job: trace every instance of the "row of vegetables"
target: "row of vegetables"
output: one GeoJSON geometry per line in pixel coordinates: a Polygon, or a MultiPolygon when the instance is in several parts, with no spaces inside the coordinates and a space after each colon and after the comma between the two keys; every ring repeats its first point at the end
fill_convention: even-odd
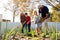
{"type": "Polygon", "coordinates": [[[11,39],[16,40],[22,40],[20,39],[24,40],[22,39],[29,40],[38,40],[42,39],[43,40],[43,39],[56,40],[60,37],[60,32],[58,31],[57,30],[57,29],[52,26],[53,27],[49,28],[48,32],[50,33],[47,35],[46,34],[46,28],[45,26],[42,30],[42,33],[39,35],[38,35],[36,30],[31,28],[31,32],[28,32],[25,28],[24,31],[24,35],[21,31],[22,28],[20,26],[16,28],[16,27],[11,29],[10,31],[7,27],[7,23],[6,25],[6,29],[5,27],[4,32],[1,37],[2,37],[1,40],[13,40],[11,39]],[[30,36],[28,35],[31,34],[30,36]]]}
{"type": "Polygon", "coordinates": [[[16,27],[18,28],[13,28],[10,30],[6,29],[8,28],[5,29],[3,34],[2,35],[2,40],[13,40],[11,39],[17,40],[18,38],[18,40],[23,38],[24,39],[29,40],[27,39],[35,40],[42,39],[46,38],[44,39],[48,38],[47,39],[49,38],[49,40],[51,39],[52,40],[56,40],[58,38],[56,37],[60,35],[60,34],[59,32],[57,36],[57,31],[53,26],[52,30],[53,31],[49,30],[48,29],[49,33],[50,34],[46,35],[46,28],[43,28],[42,32],[44,33],[42,33],[39,35],[38,35],[36,30],[32,29],[31,30],[30,34],[25,28],[24,33],[25,34],[21,33],[21,27],[16,27]],[[30,36],[28,35],[31,34],[30,36]]]}

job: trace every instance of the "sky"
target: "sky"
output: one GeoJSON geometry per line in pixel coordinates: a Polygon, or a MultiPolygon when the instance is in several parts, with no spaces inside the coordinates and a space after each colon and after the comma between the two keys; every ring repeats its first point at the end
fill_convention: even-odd
{"type": "MultiPolygon", "coordinates": [[[[4,6],[5,5],[8,3],[8,0],[0,0],[0,14],[2,14],[2,19],[12,20],[11,21],[12,23],[13,19],[13,13],[10,11],[9,10],[5,11],[4,6]]],[[[20,15],[16,16],[15,21],[15,22],[19,22],[20,21],[19,16],[20,15]]],[[[49,5],[48,7],[51,12],[51,7],[49,5]]]]}
{"type": "MultiPolygon", "coordinates": [[[[13,19],[12,16],[13,18],[13,13],[10,11],[9,10],[5,11],[4,6],[6,3],[7,5],[8,0],[0,0],[0,14],[2,14],[2,19],[11,20],[12,23],[13,19]]],[[[19,17],[17,16],[16,15],[15,22],[19,22],[19,17]]]]}

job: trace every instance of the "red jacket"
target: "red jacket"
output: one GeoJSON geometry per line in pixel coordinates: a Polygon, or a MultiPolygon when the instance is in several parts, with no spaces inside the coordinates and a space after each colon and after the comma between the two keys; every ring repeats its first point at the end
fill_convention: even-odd
{"type": "Polygon", "coordinates": [[[31,23],[31,19],[30,16],[27,16],[26,19],[26,23],[30,24],[31,23]]]}

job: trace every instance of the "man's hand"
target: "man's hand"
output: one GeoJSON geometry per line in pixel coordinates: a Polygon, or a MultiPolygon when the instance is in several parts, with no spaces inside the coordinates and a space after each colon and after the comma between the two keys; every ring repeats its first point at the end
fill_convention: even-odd
{"type": "Polygon", "coordinates": [[[46,19],[42,18],[42,22],[46,19]]]}
{"type": "Polygon", "coordinates": [[[42,22],[46,19],[48,18],[48,14],[46,12],[46,17],[44,18],[40,18],[40,22],[42,22]]]}
{"type": "Polygon", "coordinates": [[[42,22],[46,19],[44,18],[42,18],[41,17],[40,22],[42,22]]]}

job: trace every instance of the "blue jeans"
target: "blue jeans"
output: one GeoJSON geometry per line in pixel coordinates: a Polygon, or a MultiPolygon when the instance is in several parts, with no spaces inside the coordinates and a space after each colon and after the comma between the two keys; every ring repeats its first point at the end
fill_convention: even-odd
{"type": "Polygon", "coordinates": [[[28,31],[29,32],[30,32],[30,28],[31,24],[25,24],[27,23],[23,24],[22,25],[22,33],[24,33],[24,26],[28,31]]]}

